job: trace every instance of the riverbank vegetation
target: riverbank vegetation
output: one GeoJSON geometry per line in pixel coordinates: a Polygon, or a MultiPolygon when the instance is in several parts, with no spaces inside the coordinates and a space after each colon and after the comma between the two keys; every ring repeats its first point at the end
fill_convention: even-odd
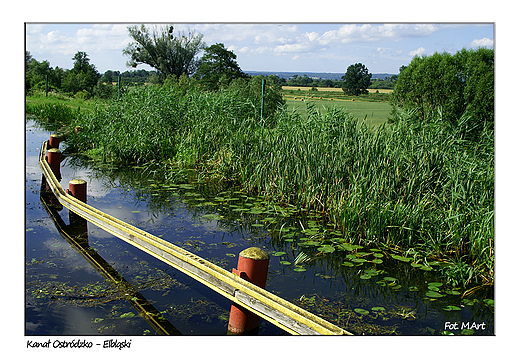
{"type": "Polygon", "coordinates": [[[471,85],[483,78],[471,70],[476,66],[486,77],[489,72],[489,57],[480,51],[466,51],[464,64],[456,94],[462,93],[467,101],[456,101],[439,86],[432,89],[420,104],[405,95],[412,90],[414,68],[420,68],[423,73],[433,73],[439,63],[448,64],[453,60],[447,57],[442,61],[416,58],[397,79],[391,123],[374,128],[345,111],[333,107],[325,108],[308,103],[305,113],[288,110],[281,99],[281,89],[274,79],[268,84],[273,100],[261,120],[258,90],[261,82],[233,82],[248,80],[236,79],[227,86],[214,91],[206,91],[192,79],[172,77],[163,84],[135,88],[110,103],[76,114],[70,122],[63,121],[70,133],[67,143],[73,150],[101,160],[125,164],[159,163],[167,175],[185,167],[195,169],[201,180],[210,179],[240,186],[246,191],[261,195],[273,202],[290,204],[304,211],[317,210],[353,244],[392,248],[426,267],[437,261],[447,281],[457,286],[491,285],[494,281],[494,120],[492,105],[482,103],[495,95],[483,97],[480,89],[471,85]],[[81,132],[72,130],[81,125],[81,132]]]}

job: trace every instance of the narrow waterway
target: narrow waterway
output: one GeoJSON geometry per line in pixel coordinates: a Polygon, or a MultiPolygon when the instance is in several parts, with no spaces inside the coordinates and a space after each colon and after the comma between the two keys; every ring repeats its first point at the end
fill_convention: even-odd
{"type": "MultiPolygon", "coordinates": [[[[297,208],[275,205],[232,188],[224,188],[196,181],[186,182],[184,176],[165,180],[148,168],[117,169],[107,164],[96,164],[66,155],[61,167],[62,186],[66,188],[70,179],[79,178],[87,181],[88,194],[87,203],[98,209],[198,255],[230,271],[235,267],[241,250],[254,246],[264,248],[271,256],[266,289],[357,335],[440,335],[447,330],[454,334],[494,335],[494,305],[492,292],[476,292],[474,296],[461,297],[462,289],[448,287],[434,269],[411,265],[410,260],[376,248],[356,248],[314,214],[301,215],[297,208]]],[[[230,301],[173,268],[89,223],[85,222],[58,205],[46,192],[38,162],[39,149],[50,134],[29,118],[26,123],[26,214],[25,243],[26,335],[155,335],[159,334],[210,335],[226,335],[230,301]],[[137,302],[145,305],[145,311],[136,306],[137,302]]],[[[285,335],[282,329],[262,320],[258,335],[285,335]]]]}

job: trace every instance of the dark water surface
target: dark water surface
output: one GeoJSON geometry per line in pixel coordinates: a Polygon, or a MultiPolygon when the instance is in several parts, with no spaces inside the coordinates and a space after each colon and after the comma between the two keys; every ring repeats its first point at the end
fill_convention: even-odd
{"type": "MultiPolygon", "coordinates": [[[[493,292],[478,292],[473,296],[461,298],[462,290],[446,286],[435,270],[427,271],[391,257],[390,253],[373,248],[333,250],[324,243],[338,244],[345,240],[317,216],[299,214],[295,208],[274,205],[239,191],[196,182],[184,183],[181,179],[159,180],[151,170],[139,167],[123,170],[66,157],[61,166],[61,184],[65,189],[72,178],[87,180],[88,204],[200,256],[230,271],[236,266],[239,252],[251,246],[263,247],[271,256],[266,289],[355,334],[408,335],[439,335],[447,329],[454,334],[494,335],[494,315],[493,292]]],[[[207,335],[226,335],[230,301],[173,268],[61,208],[42,186],[42,174],[38,164],[39,147],[51,134],[30,120],[26,122],[26,153],[25,330],[26,335],[153,335],[162,334],[207,335]]],[[[263,320],[258,335],[286,335],[284,331],[263,320]]]]}

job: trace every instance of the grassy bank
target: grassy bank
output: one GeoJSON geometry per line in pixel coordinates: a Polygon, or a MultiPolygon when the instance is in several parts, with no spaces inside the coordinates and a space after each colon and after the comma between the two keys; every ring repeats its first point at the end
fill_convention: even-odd
{"type": "Polygon", "coordinates": [[[164,167],[194,167],[199,175],[238,183],[249,191],[259,193],[274,201],[289,203],[305,209],[317,209],[353,243],[398,248],[416,261],[426,265],[433,260],[449,264],[441,269],[448,280],[457,285],[492,283],[494,268],[494,133],[484,132],[477,140],[466,141],[464,133],[468,118],[462,117],[457,124],[443,120],[440,115],[427,124],[421,124],[413,114],[400,114],[393,124],[384,124],[375,130],[342,109],[311,106],[303,111],[281,110],[262,124],[256,116],[255,104],[245,102],[233,92],[205,93],[195,89],[182,94],[173,89],[147,87],[127,93],[121,100],[79,116],[68,126],[82,125],[83,131],[72,134],[67,142],[77,150],[110,161],[132,164],[154,161],[162,163],[164,167]]]}

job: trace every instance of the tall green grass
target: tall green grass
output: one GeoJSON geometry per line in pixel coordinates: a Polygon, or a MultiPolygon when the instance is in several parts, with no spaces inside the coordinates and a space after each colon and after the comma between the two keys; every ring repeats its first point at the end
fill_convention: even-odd
{"type": "Polygon", "coordinates": [[[318,209],[354,242],[362,244],[384,245],[405,250],[410,249],[424,257],[450,263],[444,273],[454,284],[465,285],[477,280],[492,282],[494,266],[494,135],[491,129],[485,129],[476,139],[465,136],[472,118],[463,115],[457,123],[444,121],[440,113],[428,123],[420,122],[414,113],[398,114],[393,124],[380,126],[375,130],[346,112],[335,109],[325,110],[310,106],[306,116],[285,110],[278,111],[265,126],[260,123],[253,104],[245,102],[233,92],[223,91],[212,93],[191,89],[181,95],[173,89],[146,87],[125,94],[121,100],[78,119],[84,130],[71,136],[69,143],[81,151],[102,154],[105,159],[126,163],[160,161],[166,166],[194,167],[200,175],[240,183],[246,190],[263,194],[274,201],[291,203],[305,209],[318,209]]]}

